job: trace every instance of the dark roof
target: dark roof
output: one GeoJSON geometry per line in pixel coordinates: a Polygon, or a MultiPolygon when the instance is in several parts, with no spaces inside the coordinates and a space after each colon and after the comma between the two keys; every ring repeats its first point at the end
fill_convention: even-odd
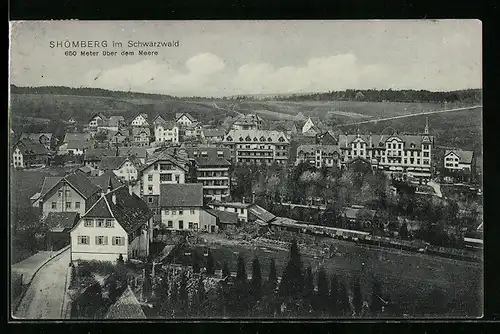
{"type": "Polygon", "coordinates": [[[87,149],[84,156],[84,160],[100,160],[104,157],[114,156],[116,155],[116,151],[111,149],[97,148],[90,148],[88,149],[87,149]]]}
{"type": "Polygon", "coordinates": [[[135,156],[139,158],[143,158],[145,159],[147,155],[147,149],[144,147],[126,147],[124,148],[119,148],[119,155],[122,156],[135,156]]]}
{"type": "Polygon", "coordinates": [[[333,153],[335,152],[339,153],[339,147],[336,145],[328,145],[312,144],[309,144],[305,145],[300,145],[297,149],[297,153],[300,154],[301,152],[311,154],[315,154],[316,150],[320,150],[325,154],[333,153]]]}
{"type": "Polygon", "coordinates": [[[259,219],[266,223],[274,219],[276,216],[270,212],[261,207],[257,205],[254,205],[248,209],[250,213],[257,217],[259,219]]]}
{"type": "Polygon", "coordinates": [[[50,140],[52,139],[52,133],[23,133],[20,138],[20,140],[26,139],[31,140],[39,141],[40,139],[40,137],[45,136],[50,140]]]}
{"type": "Polygon", "coordinates": [[[104,115],[102,113],[98,112],[99,113],[95,113],[90,119],[91,122],[96,116],[99,116],[101,119],[106,121],[108,118],[104,115]]]}
{"type": "Polygon", "coordinates": [[[146,319],[145,315],[140,304],[132,291],[128,285],[127,287],[117,300],[108,310],[104,318],[107,319],[146,319]]]}
{"type": "Polygon", "coordinates": [[[85,176],[83,172],[78,170],[61,177],[46,177],[42,186],[41,197],[45,196],[48,192],[60,183],[60,182],[65,181],[86,199],[94,194],[99,191],[99,188],[91,182],[91,180],[85,176]]]}
{"type": "Polygon", "coordinates": [[[67,149],[87,149],[92,147],[93,145],[93,141],[89,140],[90,141],[74,140],[69,140],[67,143],[67,149]]]}
{"type": "Polygon", "coordinates": [[[231,159],[231,151],[227,148],[203,147],[186,147],[185,150],[188,155],[189,159],[192,159],[196,161],[197,165],[202,166],[228,166],[232,164],[228,161],[231,159]]]}
{"type": "Polygon", "coordinates": [[[369,215],[369,218],[373,219],[374,215],[375,217],[376,212],[375,210],[371,210],[363,208],[355,208],[351,207],[349,208],[344,208],[343,210],[343,214],[344,214],[346,218],[352,219],[356,219],[358,218],[358,214],[363,210],[369,215]]]}
{"type": "Polygon", "coordinates": [[[140,198],[137,195],[129,193],[128,187],[122,186],[100,197],[98,201],[85,213],[84,217],[101,218],[110,218],[114,217],[123,229],[128,233],[136,231],[138,227],[145,223],[153,216],[153,212],[148,207],[146,203],[140,198]],[[113,195],[116,195],[116,204],[113,203],[113,195]]]}
{"type": "Polygon", "coordinates": [[[18,141],[14,147],[18,147],[23,155],[46,155],[49,153],[46,147],[37,141],[27,140],[21,140],[23,141],[18,141]]]}
{"type": "Polygon", "coordinates": [[[469,164],[472,163],[473,155],[473,151],[460,150],[460,149],[453,150],[447,149],[445,152],[445,158],[448,154],[453,153],[458,156],[459,160],[459,163],[469,164]]]}
{"type": "Polygon", "coordinates": [[[165,148],[161,148],[153,153],[151,155],[145,162],[145,164],[141,167],[141,171],[147,168],[151,165],[158,161],[168,161],[182,169],[186,171],[189,169],[185,166],[189,162],[186,150],[184,148],[174,147],[167,147],[165,148]]]}
{"type": "Polygon", "coordinates": [[[122,116],[111,116],[108,121],[108,126],[113,127],[117,127],[120,123],[124,121],[124,117],[122,116]]]}
{"type": "MultiPolygon", "coordinates": [[[[433,136],[427,135],[401,135],[397,134],[389,135],[375,135],[377,134],[369,135],[361,135],[360,133],[359,138],[368,144],[370,143],[370,136],[373,144],[375,148],[379,147],[383,147],[388,140],[392,138],[397,138],[401,139],[404,143],[405,148],[410,148],[413,143],[415,146],[415,148],[420,149],[420,145],[425,142],[424,138],[427,137],[429,138],[428,144],[433,142],[433,136]]],[[[344,148],[351,144],[359,136],[354,134],[352,135],[346,135],[340,134],[338,142],[340,147],[344,148]]]]}
{"type": "Polygon", "coordinates": [[[138,127],[138,126],[136,127],[132,127],[130,130],[130,135],[133,136],[139,135],[144,132],[147,136],[150,136],[151,134],[150,128],[145,126],[138,127]]]}
{"type": "Polygon", "coordinates": [[[238,222],[238,213],[232,212],[228,212],[209,208],[205,208],[205,210],[213,215],[214,215],[219,219],[219,223],[224,224],[237,224],[238,222]]]}
{"type": "Polygon", "coordinates": [[[123,156],[105,156],[104,158],[103,156],[99,164],[99,169],[102,170],[114,170],[119,169],[128,158],[129,157],[123,156]]]}
{"type": "Polygon", "coordinates": [[[202,184],[194,183],[189,184],[160,184],[160,207],[203,207],[203,188],[202,184]]]}
{"type": "Polygon", "coordinates": [[[46,218],[45,222],[50,230],[58,230],[71,229],[78,220],[80,215],[76,212],[49,212],[46,218]]]}
{"type": "Polygon", "coordinates": [[[123,185],[123,184],[117,176],[110,170],[108,170],[101,175],[97,177],[88,177],[93,184],[99,187],[103,190],[107,190],[110,183],[111,181],[111,190],[113,190],[123,185]]]}
{"type": "Polygon", "coordinates": [[[212,129],[206,129],[204,130],[203,131],[203,135],[206,137],[224,137],[225,133],[225,131],[224,130],[212,129]]]}

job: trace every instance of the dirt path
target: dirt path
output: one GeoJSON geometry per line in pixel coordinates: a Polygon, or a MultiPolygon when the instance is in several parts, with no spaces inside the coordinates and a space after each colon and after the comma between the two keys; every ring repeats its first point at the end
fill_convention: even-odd
{"type": "Polygon", "coordinates": [[[24,319],[62,319],[61,312],[63,308],[66,278],[66,274],[69,269],[70,254],[69,249],[53,259],[36,274],[14,316],[15,318],[24,319]]]}

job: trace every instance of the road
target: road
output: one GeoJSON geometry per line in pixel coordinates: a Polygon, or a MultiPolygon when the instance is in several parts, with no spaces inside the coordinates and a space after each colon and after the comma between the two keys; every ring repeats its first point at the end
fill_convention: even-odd
{"type": "Polygon", "coordinates": [[[379,122],[391,120],[405,118],[422,116],[423,115],[427,115],[443,113],[452,112],[456,111],[471,110],[483,107],[481,106],[471,106],[473,107],[468,107],[452,109],[438,110],[426,112],[404,115],[396,116],[392,117],[375,119],[371,120],[356,122],[343,124],[339,124],[339,126],[345,126],[356,125],[372,123],[377,123],[379,122]]]}
{"type": "Polygon", "coordinates": [[[70,253],[69,249],[52,260],[38,271],[30,285],[14,316],[15,318],[24,319],[62,319],[61,312],[63,303],[68,301],[63,298],[66,292],[66,276],[69,269],[70,253]]]}

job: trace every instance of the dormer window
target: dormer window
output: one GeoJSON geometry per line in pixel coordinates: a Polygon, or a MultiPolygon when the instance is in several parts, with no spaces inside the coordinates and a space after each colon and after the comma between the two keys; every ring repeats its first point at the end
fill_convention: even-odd
{"type": "Polygon", "coordinates": [[[244,141],[243,137],[241,137],[240,136],[239,141],[244,141]]]}
{"type": "Polygon", "coordinates": [[[281,137],[277,140],[280,142],[284,142],[285,141],[283,137],[281,137]]]}
{"type": "Polygon", "coordinates": [[[269,136],[268,141],[268,142],[272,142],[272,140],[269,136]]]}
{"type": "Polygon", "coordinates": [[[247,141],[251,141],[251,137],[249,136],[248,136],[244,139],[247,141]]]}
{"type": "Polygon", "coordinates": [[[265,141],[265,139],[263,135],[260,139],[260,141],[265,141]]]}
{"type": "Polygon", "coordinates": [[[208,156],[207,155],[207,152],[205,151],[200,153],[202,154],[201,155],[204,157],[208,156]]]}
{"type": "Polygon", "coordinates": [[[219,156],[223,156],[223,152],[221,151],[217,151],[217,155],[219,156]]]}
{"type": "Polygon", "coordinates": [[[198,152],[196,151],[194,151],[193,154],[196,158],[198,156],[198,152]]]}

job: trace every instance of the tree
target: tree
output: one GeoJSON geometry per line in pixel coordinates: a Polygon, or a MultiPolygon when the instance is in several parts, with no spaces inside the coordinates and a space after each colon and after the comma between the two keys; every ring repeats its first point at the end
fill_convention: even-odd
{"type": "Polygon", "coordinates": [[[168,297],[169,293],[169,281],[167,276],[166,274],[161,277],[159,282],[156,286],[155,291],[155,297],[158,302],[160,306],[160,312],[162,315],[166,315],[166,311],[169,303],[168,297]]]}
{"type": "Polygon", "coordinates": [[[192,309],[196,315],[200,316],[203,314],[204,310],[204,304],[207,298],[202,274],[200,276],[197,283],[197,286],[196,291],[193,295],[192,300],[191,306],[192,304],[192,309]]]}
{"type": "Polygon", "coordinates": [[[303,283],[304,281],[302,269],[302,263],[300,253],[298,248],[297,241],[294,239],[291,244],[290,251],[289,260],[284,270],[281,281],[279,290],[280,296],[287,298],[296,298],[300,296],[303,288],[303,283]]]}
{"type": "Polygon", "coordinates": [[[239,255],[238,258],[237,269],[236,280],[242,282],[242,281],[246,281],[247,279],[245,264],[243,256],[239,255]]]}
{"type": "Polygon", "coordinates": [[[253,262],[252,263],[252,271],[251,288],[251,292],[252,296],[256,302],[257,301],[260,300],[262,295],[262,281],[260,263],[258,259],[259,258],[254,258],[253,262]]]}
{"type": "Polygon", "coordinates": [[[323,312],[327,310],[328,308],[329,297],[328,278],[324,268],[321,268],[319,272],[318,273],[318,281],[317,285],[318,289],[316,299],[316,310],[323,311],[323,312]]]}
{"type": "Polygon", "coordinates": [[[339,286],[338,277],[334,274],[331,278],[330,289],[329,300],[329,304],[330,314],[334,315],[338,315],[339,311],[339,286]]]}
{"type": "Polygon", "coordinates": [[[402,238],[400,239],[407,240],[409,238],[409,234],[406,222],[403,222],[399,230],[399,236],[402,238]]]}
{"type": "Polygon", "coordinates": [[[142,289],[142,295],[144,299],[144,300],[148,300],[151,296],[152,290],[152,286],[151,277],[148,271],[146,270],[144,273],[144,279],[142,289]]]}
{"type": "Polygon", "coordinates": [[[206,271],[208,275],[214,275],[215,271],[215,265],[213,256],[211,251],[208,251],[207,260],[206,271]]]}
{"type": "Polygon", "coordinates": [[[201,261],[199,253],[196,249],[193,249],[192,254],[192,260],[193,272],[195,273],[199,273],[201,268],[201,261]]]}
{"type": "Polygon", "coordinates": [[[370,308],[372,315],[376,315],[380,312],[382,311],[382,307],[383,303],[381,297],[382,299],[382,291],[380,282],[376,279],[373,283],[372,288],[372,292],[370,308]]]}
{"type": "Polygon", "coordinates": [[[223,266],[222,273],[223,278],[228,277],[231,275],[227,262],[224,262],[223,266]]]}
{"type": "Polygon", "coordinates": [[[313,304],[314,284],[313,279],[312,268],[309,266],[306,270],[304,277],[304,289],[303,293],[305,301],[309,304],[311,305],[313,304]]]}
{"type": "Polygon", "coordinates": [[[355,277],[353,280],[352,290],[353,292],[353,304],[356,315],[358,317],[361,313],[363,305],[363,301],[362,297],[361,288],[359,277],[355,277]]]}
{"type": "Polygon", "coordinates": [[[271,258],[270,267],[268,281],[268,283],[270,288],[270,292],[273,293],[274,293],[275,290],[277,285],[277,274],[275,260],[271,258]]]}
{"type": "Polygon", "coordinates": [[[181,313],[181,315],[186,315],[188,311],[189,303],[189,297],[187,289],[187,281],[188,281],[187,277],[186,272],[183,272],[181,276],[180,284],[179,289],[179,309],[181,313]]]}
{"type": "Polygon", "coordinates": [[[339,293],[338,298],[339,304],[338,302],[339,310],[340,314],[345,315],[346,315],[352,312],[351,311],[348,292],[346,286],[344,282],[339,283],[339,293]]]}
{"type": "Polygon", "coordinates": [[[172,285],[171,287],[170,298],[170,304],[173,316],[175,315],[177,308],[178,310],[179,298],[179,284],[176,280],[172,285]]]}

